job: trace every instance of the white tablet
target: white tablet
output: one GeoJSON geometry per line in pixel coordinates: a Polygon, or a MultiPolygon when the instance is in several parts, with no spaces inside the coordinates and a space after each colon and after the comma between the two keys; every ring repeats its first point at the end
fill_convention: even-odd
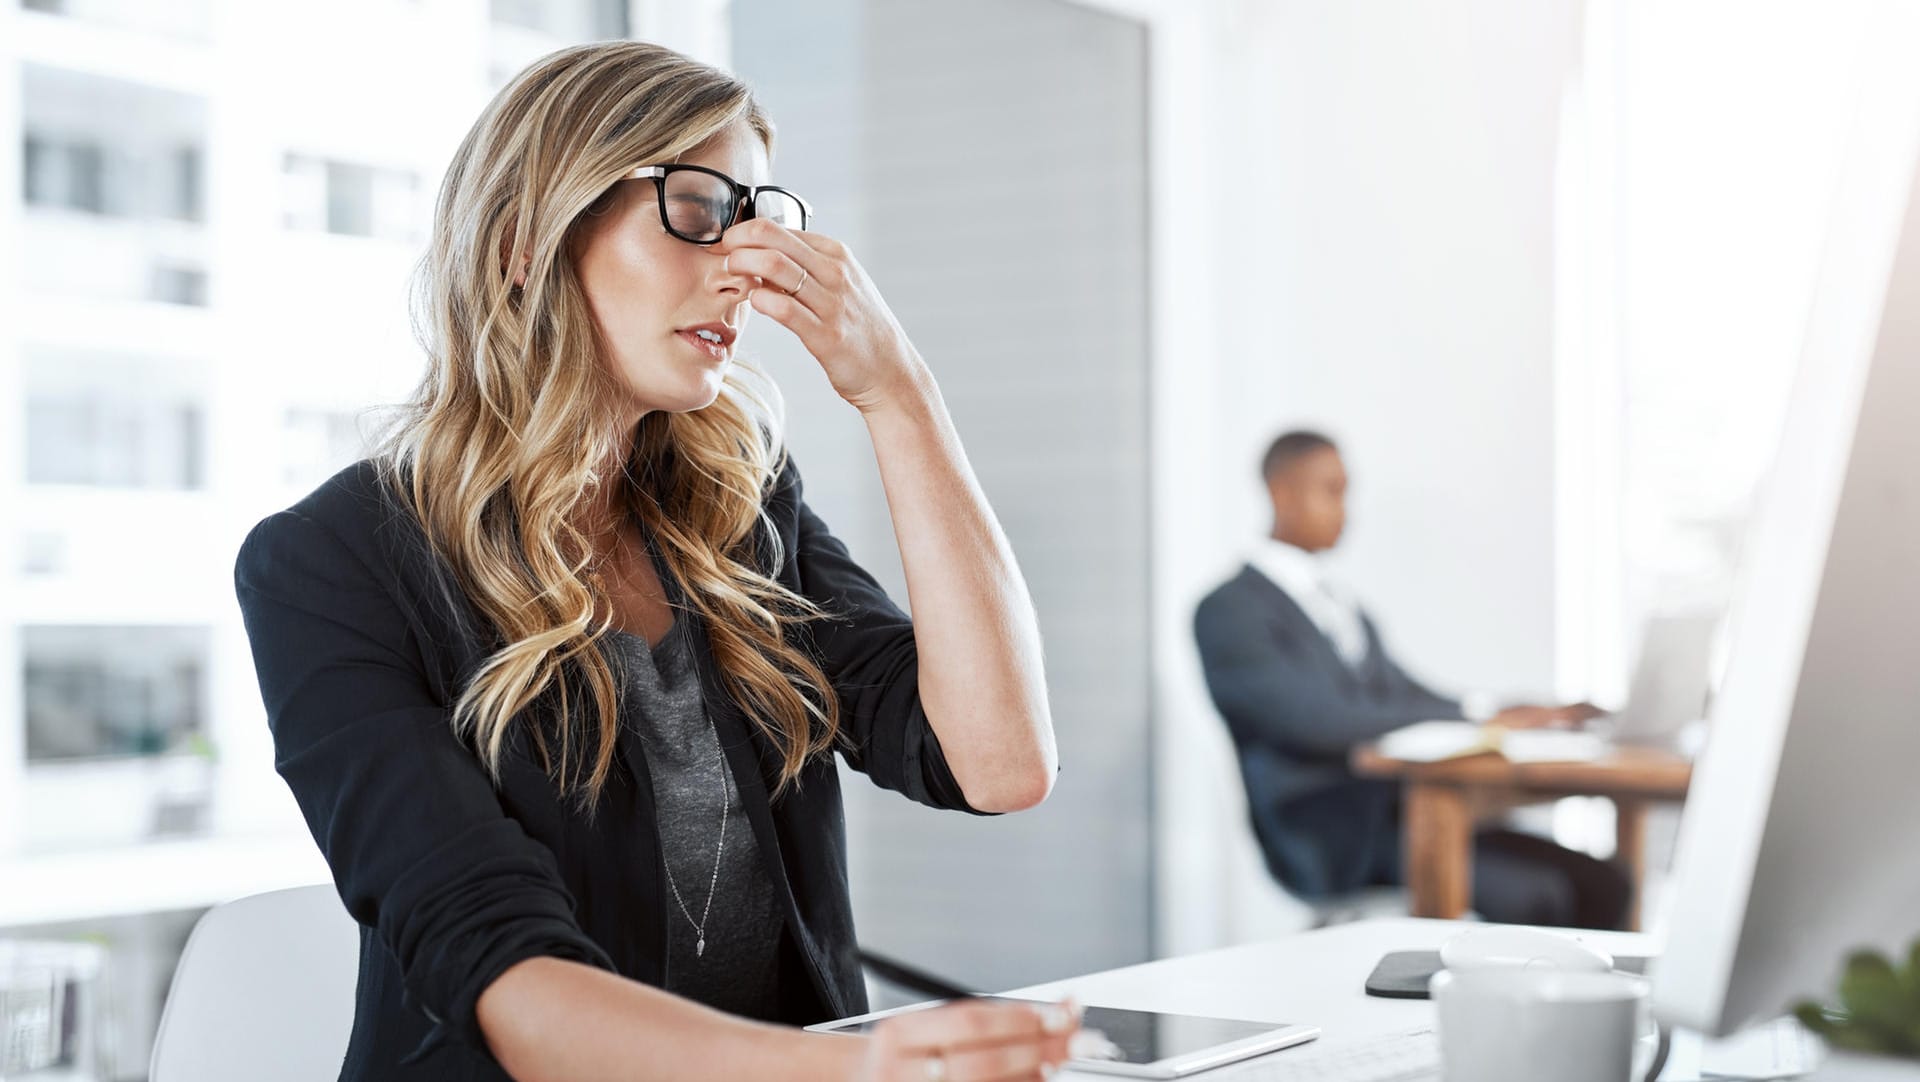
{"type": "MultiPolygon", "coordinates": [[[[1317,1027],[1203,1017],[1089,1006],[1084,1009],[1082,1028],[1102,1032],[1114,1047],[1115,1059],[1071,1059],[1074,1069],[1143,1078],[1174,1079],[1279,1049],[1311,1041],[1321,1035],[1317,1027]]],[[[897,1011],[883,1014],[807,1027],[812,1030],[827,1032],[864,1032],[897,1011]]],[[[1002,997],[981,997],[998,1002],[1030,1002],[1002,997]]]]}

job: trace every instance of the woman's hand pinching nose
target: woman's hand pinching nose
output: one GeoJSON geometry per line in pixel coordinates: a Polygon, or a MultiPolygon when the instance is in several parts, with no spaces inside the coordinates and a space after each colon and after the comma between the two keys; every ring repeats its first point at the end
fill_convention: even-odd
{"type": "Polygon", "coordinates": [[[865,413],[926,390],[925,365],[865,271],[844,244],[815,231],[796,232],[768,219],[755,218],[730,227],[714,248],[724,253],[723,266],[729,274],[748,275],[762,283],[748,295],[751,307],[791,330],[821,365],[836,392],[865,413]]]}
{"type": "MultiPolygon", "coordinates": [[[[728,253],[723,259],[723,271],[729,275],[733,273],[730,264],[733,253],[728,253]]],[[[757,276],[747,275],[752,281],[754,290],[766,286],[765,280],[757,276]]]]}

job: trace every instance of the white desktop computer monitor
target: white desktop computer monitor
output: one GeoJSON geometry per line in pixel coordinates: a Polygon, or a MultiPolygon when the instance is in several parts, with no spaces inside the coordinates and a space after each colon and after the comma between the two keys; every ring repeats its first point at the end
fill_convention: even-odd
{"type": "Polygon", "coordinates": [[[1784,1011],[1798,998],[1829,998],[1845,955],[1855,947],[1898,948],[1920,933],[1920,172],[1920,66],[1912,63],[1910,43],[1920,39],[1919,5],[1891,4],[1864,75],[1857,130],[1852,134],[1778,459],[1762,495],[1730,617],[1727,667],[1681,825],[1665,953],[1652,967],[1655,1012],[1663,1021],[1721,1035],[1784,1011]]]}

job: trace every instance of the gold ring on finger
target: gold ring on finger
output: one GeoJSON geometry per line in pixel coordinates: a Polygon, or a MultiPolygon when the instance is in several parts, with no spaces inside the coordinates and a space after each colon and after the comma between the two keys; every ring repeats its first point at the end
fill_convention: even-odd
{"type": "Polygon", "coordinates": [[[785,291],[789,296],[793,296],[797,295],[809,280],[807,271],[802,267],[802,277],[795,286],[785,291]]]}

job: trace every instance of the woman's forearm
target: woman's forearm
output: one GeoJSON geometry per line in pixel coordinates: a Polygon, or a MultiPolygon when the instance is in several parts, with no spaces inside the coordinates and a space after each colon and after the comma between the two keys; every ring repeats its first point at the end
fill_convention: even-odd
{"type": "Polygon", "coordinates": [[[916,360],[913,386],[863,409],[876,454],[905,573],[918,650],[920,699],[950,765],[970,804],[983,811],[1012,811],[1038,804],[1050,792],[1057,760],[1044,679],[1039,631],[1030,596],[1011,549],[972,472],[936,384],[916,360]]]}
{"type": "Polygon", "coordinates": [[[477,1002],[478,1021],[494,1056],[517,1082],[635,1082],[697,1078],[717,1080],[783,1078],[839,1082],[857,1076],[864,1038],[813,1034],[738,1018],[585,964],[554,958],[533,958],[512,966],[484,991],[477,1002]]]}

